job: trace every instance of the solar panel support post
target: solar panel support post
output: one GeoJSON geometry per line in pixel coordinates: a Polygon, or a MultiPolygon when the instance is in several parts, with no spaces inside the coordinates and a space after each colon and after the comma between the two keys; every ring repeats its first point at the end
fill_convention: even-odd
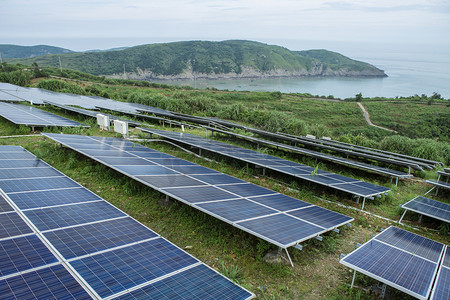
{"type": "Polygon", "coordinates": [[[398,222],[400,225],[401,223],[401,222],[405,215],[407,211],[407,209],[405,209],[405,210],[398,222]]]}
{"type": "Polygon", "coordinates": [[[431,191],[437,187],[438,186],[433,186],[430,190],[425,193],[424,196],[431,192],[431,191]]]}
{"type": "Polygon", "coordinates": [[[380,288],[381,290],[380,298],[383,299],[385,298],[385,295],[387,286],[384,282],[380,288]]]}
{"type": "Polygon", "coordinates": [[[422,219],[423,215],[421,214],[419,214],[418,221],[418,223],[422,223],[422,219]]]}
{"type": "Polygon", "coordinates": [[[360,209],[364,210],[365,202],[366,198],[364,196],[362,206],[362,208],[360,209]]]}
{"type": "MultiPolygon", "coordinates": [[[[294,267],[294,265],[290,256],[287,248],[283,248],[279,247],[279,248],[278,252],[280,256],[283,249],[284,249],[286,253],[288,260],[291,266],[294,267]]],[[[282,255],[281,258],[283,258],[282,255]]]]}
{"type": "Polygon", "coordinates": [[[354,286],[354,283],[356,275],[356,271],[357,272],[354,268],[353,278],[352,279],[351,288],[355,287],[354,286]]]}

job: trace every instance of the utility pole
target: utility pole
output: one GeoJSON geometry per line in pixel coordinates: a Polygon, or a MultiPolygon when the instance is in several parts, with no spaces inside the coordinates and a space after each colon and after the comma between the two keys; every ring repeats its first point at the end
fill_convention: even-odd
{"type": "Polygon", "coordinates": [[[60,71],[62,75],[62,68],[61,59],[59,55],[59,61],[60,71]]]}

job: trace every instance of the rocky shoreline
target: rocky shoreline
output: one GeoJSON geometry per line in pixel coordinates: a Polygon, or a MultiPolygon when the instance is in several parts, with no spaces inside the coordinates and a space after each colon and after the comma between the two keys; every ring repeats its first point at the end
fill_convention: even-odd
{"type": "Polygon", "coordinates": [[[105,77],[117,79],[145,80],[149,81],[154,80],[175,81],[180,80],[208,80],[259,79],[291,78],[312,77],[357,77],[378,78],[389,77],[381,70],[375,69],[360,71],[348,70],[344,68],[333,70],[329,68],[325,68],[321,65],[317,65],[310,70],[291,70],[293,71],[278,69],[262,72],[251,67],[243,66],[241,73],[229,72],[231,73],[203,73],[195,72],[190,68],[183,71],[182,73],[173,75],[164,75],[156,74],[150,71],[138,69],[137,72],[129,72],[110,75],[106,75],[105,77]]]}

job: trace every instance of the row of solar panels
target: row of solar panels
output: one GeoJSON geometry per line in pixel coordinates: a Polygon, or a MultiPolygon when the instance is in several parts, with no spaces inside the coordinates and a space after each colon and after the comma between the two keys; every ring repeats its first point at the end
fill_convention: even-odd
{"type": "Polygon", "coordinates": [[[316,170],[312,167],[304,165],[277,157],[251,150],[227,144],[217,141],[207,139],[191,134],[152,129],[138,128],[144,132],[161,136],[170,140],[188,145],[249,163],[284,174],[296,177],[302,180],[310,182],[333,189],[341,191],[365,198],[387,193],[390,189],[388,188],[369,183],[318,169],[316,170]]]}
{"type": "Polygon", "coordinates": [[[238,228],[263,239],[284,249],[337,228],[352,221],[352,218],[264,188],[202,166],[160,152],[122,139],[71,135],[49,134],[44,135],[62,144],[171,197],[228,223],[238,228]]]}
{"type": "Polygon", "coordinates": [[[443,300],[450,299],[450,247],[443,244],[395,227],[391,226],[340,260],[341,263],[355,270],[402,291],[417,298],[422,299],[443,300]]]}
{"type": "Polygon", "coordinates": [[[0,146],[0,298],[5,299],[206,299],[248,299],[255,296],[229,280],[107,202],[18,146],[0,146]]]}

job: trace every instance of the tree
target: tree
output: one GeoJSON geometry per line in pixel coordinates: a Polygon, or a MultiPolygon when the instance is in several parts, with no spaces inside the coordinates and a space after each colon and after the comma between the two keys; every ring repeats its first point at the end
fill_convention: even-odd
{"type": "Polygon", "coordinates": [[[362,93],[361,92],[355,95],[355,101],[360,102],[362,99],[362,93]]]}

